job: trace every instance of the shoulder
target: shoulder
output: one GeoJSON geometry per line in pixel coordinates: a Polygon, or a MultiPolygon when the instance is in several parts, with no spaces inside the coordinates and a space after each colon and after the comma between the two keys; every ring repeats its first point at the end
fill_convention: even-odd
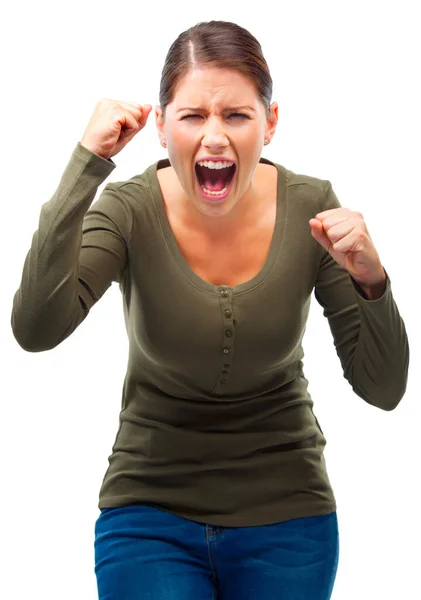
{"type": "Polygon", "coordinates": [[[152,164],[145,168],[145,170],[141,173],[137,174],[126,180],[109,182],[106,187],[122,194],[133,194],[138,195],[139,193],[143,193],[143,190],[150,193],[153,186],[154,176],[161,163],[165,163],[167,161],[163,160],[152,164]]]}
{"type": "Polygon", "coordinates": [[[85,228],[96,226],[100,223],[112,222],[126,239],[130,239],[135,220],[145,220],[150,221],[149,214],[154,203],[154,185],[153,173],[158,163],[154,163],[146,168],[142,173],[135,175],[129,179],[120,181],[108,182],[85,216],[85,228]]]}
{"type": "Polygon", "coordinates": [[[300,193],[306,193],[310,195],[319,194],[323,193],[330,181],[306,174],[297,173],[276,162],[270,162],[277,168],[278,172],[283,175],[286,181],[286,186],[292,191],[300,193]]]}
{"type": "Polygon", "coordinates": [[[146,167],[144,171],[126,180],[115,181],[107,183],[101,195],[115,198],[121,206],[124,206],[126,210],[139,215],[143,208],[146,210],[154,201],[158,193],[156,171],[160,163],[166,161],[159,161],[146,167]]]}
{"type": "Polygon", "coordinates": [[[310,205],[319,211],[326,210],[327,208],[336,207],[339,203],[332,189],[332,185],[329,180],[307,174],[298,173],[276,162],[264,160],[265,163],[274,165],[278,171],[278,176],[282,178],[287,192],[289,200],[297,204],[300,203],[310,205]]]}

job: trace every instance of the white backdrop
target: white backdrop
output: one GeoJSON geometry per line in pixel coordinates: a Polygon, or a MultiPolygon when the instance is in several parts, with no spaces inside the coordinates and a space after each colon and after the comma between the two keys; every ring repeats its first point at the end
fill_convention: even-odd
{"type": "MultiPolygon", "coordinates": [[[[342,374],[326,319],[314,298],[304,343],[304,366],[316,413],[328,441],[325,453],[329,475],[337,498],[341,549],[333,600],[414,600],[421,597],[419,573],[421,528],[418,486],[421,471],[419,446],[420,398],[415,388],[414,371],[420,368],[419,272],[420,176],[420,124],[419,59],[421,52],[416,2],[337,1],[252,3],[176,2],[167,7],[161,3],[92,1],[66,3],[42,1],[13,3],[1,9],[1,171],[2,175],[0,367],[1,489],[0,497],[2,570],[0,597],[9,600],[38,597],[47,600],[97,599],[93,557],[94,528],[99,490],[117,430],[121,393],[128,351],[119,287],[114,283],[72,336],[51,352],[26,353],[13,338],[10,321],[13,296],[19,286],[24,260],[38,224],[40,206],[52,196],[73,150],[82,135],[97,101],[102,97],[157,104],[161,69],[169,46],[179,33],[199,21],[215,19],[232,20],[249,29],[260,40],[271,69],[280,118],[275,138],[263,155],[298,173],[330,180],[342,205],[362,212],[384,265],[390,275],[393,293],[407,328],[412,353],[407,393],[396,410],[388,413],[372,407],[354,394],[342,374]]],[[[114,160],[118,166],[98,190],[98,195],[107,182],[128,179],[165,155],[151,118],[147,126],[114,160]]]]}

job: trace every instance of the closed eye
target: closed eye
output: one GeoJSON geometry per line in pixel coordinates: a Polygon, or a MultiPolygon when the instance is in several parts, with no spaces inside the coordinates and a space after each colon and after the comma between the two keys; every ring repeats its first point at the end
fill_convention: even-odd
{"type": "MultiPolygon", "coordinates": [[[[251,119],[248,115],[240,113],[231,113],[228,117],[229,119],[233,118],[238,119],[236,118],[245,119],[251,119]]],[[[200,115],[196,114],[189,114],[182,117],[181,120],[186,120],[198,118],[204,118],[200,115]]]]}
{"type": "Polygon", "coordinates": [[[196,114],[188,114],[190,115],[186,115],[181,118],[181,120],[183,120],[195,118],[203,118],[200,115],[196,114]]]}
{"type": "Polygon", "coordinates": [[[235,117],[236,118],[242,118],[249,119],[250,117],[248,115],[240,113],[233,113],[229,115],[229,118],[235,117]]]}

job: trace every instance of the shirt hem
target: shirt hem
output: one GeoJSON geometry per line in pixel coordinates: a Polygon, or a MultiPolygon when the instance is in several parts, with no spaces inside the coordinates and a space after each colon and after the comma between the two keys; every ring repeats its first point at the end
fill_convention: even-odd
{"type": "Polygon", "coordinates": [[[211,514],[204,516],[193,515],[187,511],[177,510],[173,510],[151,502],[135,501],[132,498],[122,497],[111,500],[100,501],[98,506],[100,510],[107,508],[122,508],[130,506],[147,506],[156,508],[163,511],[194,522],[223,527],[235,527],[262,526],[274,524],[298,518],[302,518],[325,515],[337,511],[337,505],[336,500],[331,501],[315,502],[290,506],[283,504],[277,509],[268,510],[267,507],[262,507],[261,511],[254,511],[253,515],[240,511],[236,514],[225,515],[211,514]]]}

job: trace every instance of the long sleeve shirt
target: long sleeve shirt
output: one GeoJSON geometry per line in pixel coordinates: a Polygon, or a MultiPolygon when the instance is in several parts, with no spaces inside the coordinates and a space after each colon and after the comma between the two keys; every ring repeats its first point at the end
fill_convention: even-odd
{"type": "Polygon", "coordinates": [[[323,454],[326,440],[315,415],[304,371],[302,341],[313,293],[327,319],[343,373],[356,395],[370,404],[387,411],[396,408],[406,391],[409,351],[404,323],[393,297],[388,273],[383,296],[370,301],[351,277],[310,234],[309,220],[319,212],[341,206],[329,181],[295,173],[262,157],[259,161],[276,166],[278,175],[276,224],[266,262],[256,277],[233,287],[207,283],[191,269],[180,250],[167,217],[156,171],[171,164],[163,159],[127,181],[108,183],[92,205],[98,189],[116,166],[113,161],[103,159],[77,143],[52,198],[42,205],[38,226],[24,264],[21,283],[14,297],[11,324],[16,339],[26,351],[39,352],[54,348],[72,334],[114,281],[121,290],[129,348],[127,371],[123,382],[119,426],[99,495],[99,508],[145,503],[189,519],[222,526],[264,525],[299,517],[326,514],[337,509],[323,454]]]}

